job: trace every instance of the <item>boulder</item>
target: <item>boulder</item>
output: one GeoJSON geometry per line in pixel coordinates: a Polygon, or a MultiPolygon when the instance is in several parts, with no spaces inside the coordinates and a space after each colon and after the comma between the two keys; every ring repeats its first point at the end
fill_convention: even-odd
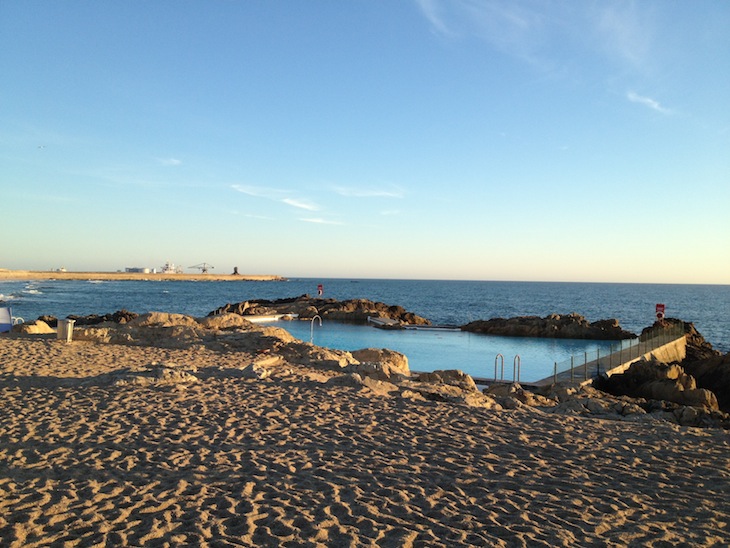
{"type": "Polygon", "coordinates": [[[198,322],[193,317],[180,314],[161,312],[151,312],[139,316],[131,321],[127,322],[131,327],[162,327],[185,326],[195,327],[199,326],[198,322]]]}
{"type": "Polygon", "coordinates": [[[309,343],[305,343],[294,339],[293,341],[282,346],[279,351],[288,362],[315,368],[320,368],[339,371],[348,366],[358,363],[349,352],[324,348],[315,346],[309,343]]]}
{"type": "Polygon", "coordinates": [[[360,362],[373,363],[377,363],[387,365],[392,373],[398,373],[404,375],[410,375],[408,359],[404,354],[392,350],[386,349],[365,348],[367,349],[356,350],[351,353],[353,357],[360,362]]]}
{"type": "Polygon", "coordinates": [[[681,405],[698,406],[713,410],[719,410],[718,400],[713,393],[705,389],[698,389],[694,377],[685,373],[682,367],[677,364],[668,365],[653,360],[641,360],[634,363],[623,373],[597,379],[593,385],[600,390],[619,396],[626,396],[671,402],[681,405]]]}
{"type": "Polygon", "coordinates": [[[219,315],[206,317],[197,319],[197,321],[203,328],[213,330],[239,329],[240,328],[250,327],[251,323],[240,315],[231,313],[227,313],[219,315]]]}
{"type": "Polygon", "coordinates": [[[350,373],[355,373],[361,376],[386,381],[390,381],[395,376],[400,374],[393,370],[389,364],[377,362],[361,362],[359,363],[346,365],[344,370],[350,373]]]}
{"type": "Polygon", "coordinates": [[[696,379],[697,387],[709,389],[713,391],[716,396],[718,403],[720,409],[726,412],[730,412],[730,353],[723,356],[719,355],[700,359],[685,359],[682,363],[683,368],[696,379]]]}
{"type": "Polygon", "coordinates": [[[459,370],[437,370],[430,373],[421,373],[415,380],[420,383],[430,383],[451,385],[466,391],[475,392],[479,391],[472,377],[459,370]]]}

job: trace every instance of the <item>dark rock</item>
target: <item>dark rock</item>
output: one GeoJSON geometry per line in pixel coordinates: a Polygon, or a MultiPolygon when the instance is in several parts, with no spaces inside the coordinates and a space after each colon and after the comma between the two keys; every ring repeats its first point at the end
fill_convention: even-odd
{"type": "Polygon", "coordinates": [[[396,320],[404,324],[423,325],[431,325],[430,321],[406,310],[399,306],[395,306],[363,299],[342,300],[313,298],[306,294],[299,297],[274,300],[254,300],[231,304],[227,304],[209,313],[208,316],[226,313],[233,313],[241,315],[256,315],[297,314],[300,319],[310,319],[317,315],[325,319],[361,324],[367,323],[369,317],[376,317],[396,320]]]}
{"type": "Polygon", "coordinates": [[[602,320],[590,323],[583,316],[573,313],[566,315],[552,314],[543,318],[536,316],[526,316],[507,319],[499,318],[475,321],[461,327],[462,330],[471,332],[495,335],[520,337],[582,339],[603,340],[615,340],[626,339],[636,337],[633,333],[623,330],[616,319],[602,320]]]}
{"type": "Polygon", "coordinates": [[[57,327],[58,321],[56,317],[55,316],[47,315],[42,315],[37,318],[38,321],[41,321],[45,323],[49,326],[55,328],[57,327]]]}
{"type": "Polygon", "coordinates": [[[713,391],[717,397],[719,408],[726,412],[730,412],[730,353],[723,355],[715,356],[705,359],[693,360],[685,359],[683,362],[684,369],[696,379],[697,386],[703,388],[707,388],[713,391]]]}
{"type": "Polygon", "coordinates": [[[702,388],[696,388],[696,379],[687,373],[677,364],[668,365],[654,360],[648,361],[642,360],[632,364],[626,372],[608,377],[598,377],[594,383],[594,387],[614,395],[672,402],[679,405],[701,407],[711,410],[719,410],[718,400],[712,391],[702,388]]]}
{"type": "Polygon", "coordinates": [[[97,325],[104,322],[126,323],[138,317],[138,314],[123,309],[113,313],[109,313],[102,315],[93,314],[85,316],[68,315],[68,319],[74,319],[76,326],[86,326],[97,325]]]}

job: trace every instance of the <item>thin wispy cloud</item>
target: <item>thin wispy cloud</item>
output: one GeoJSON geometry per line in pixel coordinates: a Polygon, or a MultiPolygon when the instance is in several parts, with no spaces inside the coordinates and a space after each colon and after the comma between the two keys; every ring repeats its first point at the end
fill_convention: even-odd
{"type": "Polygon", "coordinates": [[[555,16],[555,10],[541,12],[535,9],[532,4],[521,2],[504,2],[489,0],[416,0],[421,12],[436,33],[450,39],[459,39],[471,36],[483,40],[502,52],[519,58],[532,64],[541,62],[538,58],[546,40],[547,20],[546,14],[550,13],[552,20],[555,16]]]}
{"type": "Polygon", "coordinates": [[[176,158],[175,158],[169,157],[171,158],[159,158],[157,159],[160,164],[164,166],[178,166],[182,164],[182,161],[176,158]]]}
{"type": "Polygon", "coordinates": [[[593,33],[599,41],[599,45],[606,53],[628,62],[635,66],[641,66],[644,62],[649,51],[652,33],[651,27],[647,21],[643,21],[636,4],[621,2],[608,2],[599,4],[599,12],[593,17],[592,25],[593,33]]]}
{"type": "Polygon", "coordinates": [[[453,33],[445,23],[441,0],[415,0],[423,14],[429,21],[435,31],[439,34],[449,36],[453,34],[453,33]]]}
{"type": "Polygon", "coordinates": [[[475,37],[489,44],[496,49],[542,70],[561,73],[568,67],[574,66],[574,60],[565,56],[567,42],[590,54],[606,56],[635,68],[643,65],[651,48],[653,32],[650,18],[645,17],[641,6],[633,2],[587,3],[554,3],[517,0],[415,0],[417,6],[435,33],[451,40],[475,37]]]}
{"type": "Polygon", "coordinates": [[[277,200],[281,200],[286,195],[286,191],[268,187],[262,187],[250,185],[234,184],[230,187],[239,192],[250,196],[277,200]]]}
{"type": "Polygon", "coordinates": [[[280,201],[286,204],[293,207],[310,211],[317,211],[320,209],[319,206],[307,200],[290,198],[286,198],[280,201]]]}
{"type": "Polygon", "coordinates": [[[309,211],[318,211],[322,208],[311,200],[290,196],[291,191],[269,187],[264,187],[249,185],[235,184],[230,187],[239,192],[254,197],[267,199],[279,202],[295,208],[302,209],[309,211]]]}
{"type": "Polygon", "coordinates": [[[662,106],[658,101],[649,97],[642,96],[632,91],[628,91],[626,96],[628,100],[634,103],[640,104],[645,106],[655,111],[659,112],[663,114],[670,114],[671,110],[662,106]]]}
{"type": "Polygon", "coordinates": [[[303,222],[311,223],[315,224],[332,225],[343,225],[344,223],[338,221],[328,220],[321,218],[300,218],[299,220],[303,222]]]}

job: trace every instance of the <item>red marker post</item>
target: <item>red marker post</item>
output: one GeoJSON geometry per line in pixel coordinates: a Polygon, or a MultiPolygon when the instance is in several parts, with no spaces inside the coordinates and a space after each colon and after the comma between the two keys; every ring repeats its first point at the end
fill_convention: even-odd
{"type": "Polygon", "coordinates": [[[662,321],[664,319],[665,315],[665,304],[659,303],[657,304],[656,305],[656,317],[658,321],[662,321]]]}
{"type": "Polygon", "coordinates": [[[323,284],[318,284],[317,289],[318,295],[321,296],[323,295],[323,284]]]}

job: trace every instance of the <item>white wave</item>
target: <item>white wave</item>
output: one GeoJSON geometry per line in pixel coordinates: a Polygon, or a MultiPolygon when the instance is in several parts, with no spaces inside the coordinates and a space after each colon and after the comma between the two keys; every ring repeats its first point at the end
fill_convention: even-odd
{"type": "Polygon", "coordinates": [[[43,292],[39,290],[35,289],[24,289],[22,292],[26,294],[39,295],[43,294],[43,292]]]}

